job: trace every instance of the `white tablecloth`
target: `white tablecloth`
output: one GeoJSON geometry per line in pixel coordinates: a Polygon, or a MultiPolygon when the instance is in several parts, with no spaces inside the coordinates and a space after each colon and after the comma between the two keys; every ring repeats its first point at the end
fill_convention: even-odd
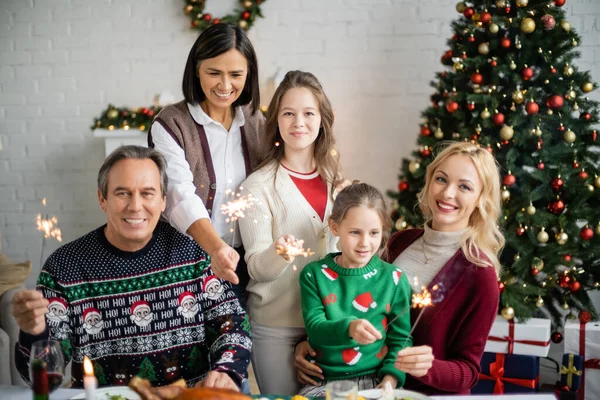
{"type": "MultiPolygon", "coordinates": [[[[434,400],[452,400],[456,399],[471,400],[549,400],[555,400],[555,396],[550,393],[545,393],[543,394],[529,394],[507,395],[484,395],[462,396],[436,396],[430,397],[434,400]]],[[[0,385],[0,400],[32,400],[32,392],[29,388],[23,387],[10,386],[0,385]]],[[[67,400],[83,392],[81,389],[58,389],[50,395],[50,400],[67,400]]]]}

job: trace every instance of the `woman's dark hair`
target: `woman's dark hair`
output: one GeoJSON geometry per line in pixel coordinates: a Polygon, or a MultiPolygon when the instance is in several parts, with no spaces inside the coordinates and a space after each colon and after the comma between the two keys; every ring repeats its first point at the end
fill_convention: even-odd
{"type": "Polygon", "coordinates": [[[193,104],[200,104],[206,97],[201,87],[197,73],[199,63],[204,60],[216,57],[232,49],[236,49],[247,59],[248,71],[242,94],[233,104],[234,107],[252,103],[252,113],[256,112],[260,105],[260,98],[258,78],[258,66],[255,51],[249,39],[241,28],[225,23],[218,23],[209,27],[200,34],[189,53],[184,72],[182,85],[183,95],[187,102],[193,104]]]}

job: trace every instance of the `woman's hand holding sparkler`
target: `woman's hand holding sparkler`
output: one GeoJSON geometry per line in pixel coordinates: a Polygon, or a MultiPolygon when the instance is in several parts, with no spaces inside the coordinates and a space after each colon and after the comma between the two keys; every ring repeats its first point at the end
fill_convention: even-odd
{"type": "Polygon", "coordinates": [[[417,346],[415,347],[411,347],[405,348],[398,352],[394,365],[399,370],[418,378],[426,375],[428,371],[432,366],[433,361],[435,357],[432,353],[432,348],[429,346],[417,346]]]}
{"type": "Polygon", "coordinates": [[[368,320],[362,319],[356,319],[351,322],[349,326],[349,333],[350,337],[354,339],[358,343],[362,345],[370,344],[378,340],[382,339],[382,335],[380,331],[375,328],[368,320]]]}
{"type": "Polygon", "coordinates": [[[301,239],[296,239],[292,234],[286,234],[279,237],[275,242],[275,247],[278,255],[282,256],[285,260],[289,263],[293,262],[296,256],[302,256],[306,257],[310,255],[315,254],[309,250],[311,249],[305,250],[303,247],[304,241],[301,239]]]}

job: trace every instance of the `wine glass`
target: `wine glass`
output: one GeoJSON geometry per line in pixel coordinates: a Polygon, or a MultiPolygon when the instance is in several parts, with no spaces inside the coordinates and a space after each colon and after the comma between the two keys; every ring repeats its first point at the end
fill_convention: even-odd
{"type": "Polygon", "coordinates": [[[357,384],[352,381],[332,381],[326,384],[326,400],[357,400],[358,396],[358,391],[357,384]]]}
{"type": "Polygon", "coordinates": [[[33,374],[31,366],[34,360],[41,360],[45,362],[48,381],[48,386],[49,392],[52,392],[62,384],[64,377],[65,366],[63,354],[60,342],[53,340],[42,340],[34,343],[31,348],[30,355],[30,365],[29,369],[30,381],[33,382],[33,374]]]}

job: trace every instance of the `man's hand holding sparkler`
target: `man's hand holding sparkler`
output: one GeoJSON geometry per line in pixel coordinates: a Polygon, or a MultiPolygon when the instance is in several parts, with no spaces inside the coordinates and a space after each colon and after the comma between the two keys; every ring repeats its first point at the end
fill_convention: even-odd
{"type": "Polygon", "coordinates": [[[358,343],[362,345],[366,345],[382,339],[382,335],[380,331],[375,328],[368,320],[362,319],[356,319],[351,322],[349,326],[349,335],[358,343]]]}
{"type": "Polygon", "coordinates": [[[12,314],[16,321],[19,327],[22,331],[31,335],[38,335],[44,332],[46,328],[46,319],[45,315],[48,311],[49,301],[43,297],[42,293],[35,290],[23,290],[18,292],[13,296],[12,303],[12,314]]]}
{"type": "Polygon", "coordinates": [[[235,272],[240,258],[236,250],[230,246],[224,243],[222,247],[219,248],[211,254],[211,266],[213,271],[216,276],[224,280],[237,284],[239,283],[239,279],[235,272]]]}

